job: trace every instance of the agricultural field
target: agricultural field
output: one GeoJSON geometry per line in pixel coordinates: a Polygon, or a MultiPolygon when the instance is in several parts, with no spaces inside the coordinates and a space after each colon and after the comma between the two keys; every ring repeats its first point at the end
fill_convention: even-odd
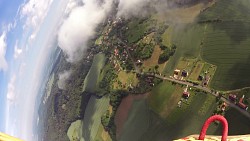
{"type": "Polygon", "coordinates": [[[181,96],[182,92],[179,93],[181,94],[176,94],[180,96],[176,98],[174,98],[178,100],[177,101],[172,103],[172,102],[169,103],[170,100],[168,99],[171,99],[171,94],[175,92],[177,89],[181,89],[180,88],[176,88],[175,86],[170,83],[172,82],[164,82],[158,85],[158,86],[154,88],[149,96],[148,102],[151,107],[156,111],[154,112],[160,113],[166,109],[166,104],[169,105],[176,105],[176,104],[179,100],[178,99],[182,97],[181,96]]]}
{"type": "MultiPolygon", "coordinates": [[[[229,131],[228,134],[231,135],[242,135],[249,134],[250,128],[250,122],[249,118],[246,117],[242,115],[241,114],[240,112],[234,109],[229,109],[225,114],[225,118],[227,119],[229,127],[229,131]]],[[[222,127],[219,127],[216,132],[216,134],[220,135],[222,130],[222,127]]]]}
{"type": "Polygon", "coordinates": [[[198,18],[199,18],[199,21],[215,20],[218,19],[225,21],[239,21],[243,20],[244,21],[250,19],[250,14],[249,16],[250,10],[250,1],[248,0],[217,0],[214,5],[210,6],[210,8],[209,8],[200,14],[198,18]]]}
{"type": "Polygon", "coordinates": [[[108,132],[105,131],[103,126],[101,125],[100,125],[96,136],[94,140],[95,141],[112,141],[112,140],[109,135],[108,132]]]}
{"type": "Polygon", "coordinates": [[[105,55],[100,53],[100,54],[95,55],[92,66],[91,67],[84,81],[83,90],[84,91],[90,92],[93,93],[96,91],[97,86],[97,82],[98,82],[101,71],[104,66],[106,58],[105,55]]]}
{"type": "Polygon", "coordinates": [[[94,96],[92,96],[89,101],[84,117],[83,124],[84,122],[82,130],[83,132],[83,136],[85,140],[93,140],[98,137],[98,132],[101,125],[102,127],[101,120],[101,116],[108,110],[109,106],[109,99],[108,97],[104,97],[100,99],[98,99],[94,96]]]}
{"type": "Polygon", "coordinates": [[[217,70],[210,86],[215,89],[224,90],[230,90],[249,86],[250,82],[250,75],[248,74],[250,71],[249,64],[250,66],[250,28],[249,23],[239,22],[225,22],[221,23],[213,24],[207,26],[206,36],[204,42],[202,50],[202,57],[205,61],[217,66],[217,70]]]}
{"type": "MultiPolygon", "coordinates": [[[[134,101],[133,106],[130,111],[121,136],[121,141],[128,139],[132,141],[142,140],[149,141],[153,140],[157,141],[166,140],[171,140],[179,138],[193,134],[199,133],[201,127],[206,119],[211,116],[213,112],[217,105],[215,97],[202,93],[196,93],[190,90],[191,96],[186,102],[184,99],[180,108],[177,105],[178,101],[182,99],[182,93],[184,88],[178,85],[174,85],[169,82],[164,82],[154,88],[151,93],[146,100],[140,100],[134,101]]],[[[219,126],[212,125],[207,133],[214,134],[219,126]]]]}
{"type": "Polygon", "coordinates": [[[82,135],[83,133],[82,134],[83,122],[80,120],[78,120],[72,123],[71,124],[67,132],[67,135],[70,141],[84,141],[84,139],[82,135]]]}
{"type": "Polygon", "coordinates": [[[168,42],[172,42],[171,43],[176,45],[177,47],[177,49],[175,53],[169,60],[166,66],[162,72],[168,75],[171,75],[179,61],[182,57],[189,58],[194,58],[199,57],[201,45],[204,37],[204,29],[205,29],[204,25],[172,25],[168,28],[172,28],[171,31],[166,30],[166,33],[162,34],[165,36],[162,36],[164,41],[166,40],[165,44],[168,45],[168,42]],[[171,40],[172,41],[167,41],[167,40],[171,40]]]}

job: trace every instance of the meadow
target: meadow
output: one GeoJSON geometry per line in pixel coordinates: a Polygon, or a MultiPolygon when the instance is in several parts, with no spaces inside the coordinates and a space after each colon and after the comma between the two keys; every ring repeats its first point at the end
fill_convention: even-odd
{"type": "Polygon", "coordinates": [[[249,64],[250,66],[250,27],[248,22],[225,22],[221,23],[212,24],[207,26],[206,36],[204,42],[202,50],[202,57],[205,61],[217,66],[217,70],[210,86],[215,89],[224,90],[230,90],[249,86],[250,82],[250,75],[248,74],[250,71],[249,64]]]}

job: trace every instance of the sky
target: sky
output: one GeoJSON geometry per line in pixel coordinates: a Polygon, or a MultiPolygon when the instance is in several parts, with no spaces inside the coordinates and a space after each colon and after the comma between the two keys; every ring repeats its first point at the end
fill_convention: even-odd
{"type": "MultiPolygon", "coordinates": [[[[114,0],[26,0],[0,0],[0,131],[27,141],[33,141],[38,140],[33,128],[36,123],[36,116],[39,110],[35,108],[38,103],[35,103],[42,85],[44,85],[44,77],[50,61],[49,58],[58,45],[66,55],[68,62],[73,63],[80,60],[87,47],[87,41],[95,36],[97,26],[107,19],[112,8],[114,0]]],[[[137,15],[146,3],[151,2],[148,0],[119,0],[117,17],[122,17],[126,18],[137,15]],[[133,12],[135,8],[137,12],[133,12]]],[[[65,70],[59,76],[65,73],[70,73],[65,70]]],[[[58,77],[64,79],[66,77],[58,77]]]]}
{"type": "Polygon", "coordinates": [[[57,33],[59,26],[62,22],[68,2],[68,0],[62,2],[59,0],[31,0],[27,1],[15,0],[0,0],[0,131],[25,140],[35,140],[35,136],[33,132],[34,116],[37,112],[35,108],[35,101],[41,85],[48,60],[50,54],[55,48],[54,42],[56,41],[57,33]]]}

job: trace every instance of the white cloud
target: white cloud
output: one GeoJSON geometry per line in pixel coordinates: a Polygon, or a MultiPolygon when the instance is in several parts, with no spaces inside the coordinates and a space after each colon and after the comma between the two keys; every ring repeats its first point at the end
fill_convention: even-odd
{"type": "Polygon", "coordinates": [[[67,80],[70,76],[72,71],[70,69],[69,71],[65,71],[59,74],[59,79],[57,83],[59,88],[61,89],[65,89],[65,84],[67,80]]]}
{"type": "Polygon", "coordinates": [[[26,21],[26,26],[31,26],[35,27],[42,23],[42,22],[44,18],[47,14],[47,12],[52,1],[53,0],[29,0],[26,4],[25,3],[21,9],[21,16],[22,18],[26,16],[27,20],[26,21]]]}
{"type": "Polygon", "coordinates": [[[6,42],[6,33],[4,32],[0,37],[0,72],[1,70],[6,71],[8,67],[8,66],[7,62],[5,58],[7,45],[6,42]]]}
{"type": "Polygon", "coordinates": [[[60,47],[68,56],[68,61],[71,62],[78,61],[81,57],[84,50],[86,49],[87,41],[94,36],[95,32],[95,28],[104,20],[111,9],[113,1],[114,0],[103,0],[101,4],[96,1],[98,0],[85,0],[83,6],[79,6],[73,9],[69,16],[63,23],[58,33],[58,43],[60,47]]]}
{"type": "Polygon", "coordinates": [[[145,8],[149,3],[152,0],[120,0],[119,2],[117,16],[120,17],[130,18],[131,16],[135,16],[144,15],[149,11],[147,10],[149,9],[145,8]]]}
{"type": "Polygon", "coordinates": [[[23,50],[20,48],[18,48],[18,41],[17,41],[14,48],[14,59],[16,59],[22,54],[23,50]]]}
{"type": "Polygon", "coordinates": [[[7,93],[7,99],[9,102],[13,102],[15,99],[15,87],[16,77],[14,74],[11,78],[9,84],[8,82],[7,93]]]}

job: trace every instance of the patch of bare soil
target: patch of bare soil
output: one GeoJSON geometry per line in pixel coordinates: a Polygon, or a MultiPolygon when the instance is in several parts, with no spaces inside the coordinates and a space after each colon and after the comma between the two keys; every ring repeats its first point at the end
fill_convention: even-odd
{"type": "Polygon", "coordinates": [[[135,95],[130,95],[123,99],[116,113],[115,118],[116,132],[117,138],[119,138],[122,132],[123,127],[128,117],[129,112],[131,109],[132,105],[135,100],[139,100],[144,99],[148,96],[148,92],[147,94],[135,95]]]}

